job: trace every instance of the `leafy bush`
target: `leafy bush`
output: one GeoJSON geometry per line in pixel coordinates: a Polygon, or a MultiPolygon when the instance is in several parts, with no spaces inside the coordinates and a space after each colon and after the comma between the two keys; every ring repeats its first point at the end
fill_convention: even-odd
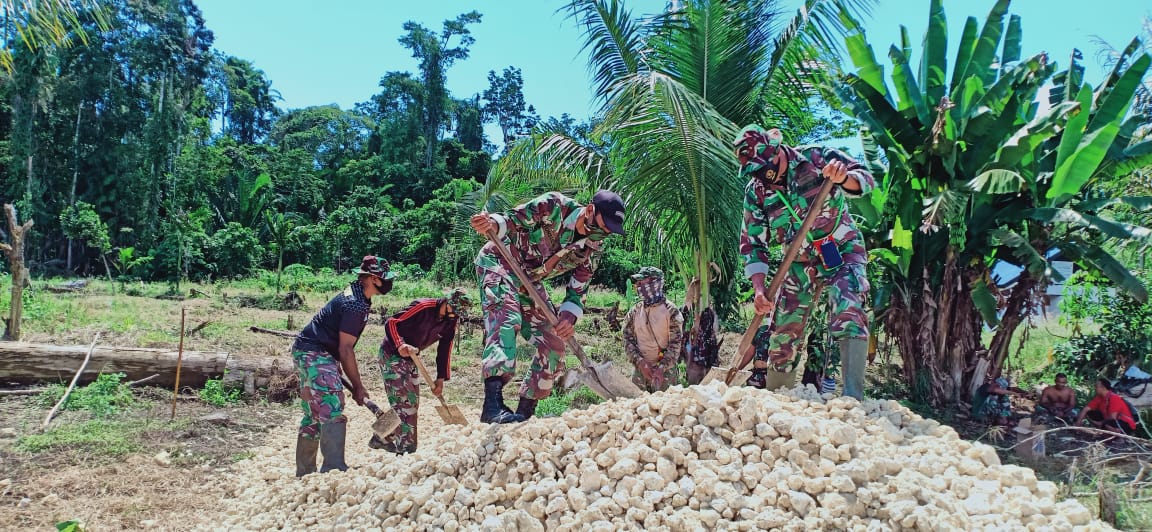
{"type": "Polygon", "coordinates": [[[1110,290],[1102,279],[1079,271],[1065,284],[1065,296],[1060,305],[1066,318],[1076,324],[1074,336],[1068,341],[1057,345],[1053,352],[1059,369],[1088,381],[1102,376],[1111,377],[1117,376],[1132,364],[1142,365],[1152,350],[1152,305],[1140,302],[1125,294],[1110,290]],[[1100,325],[1098,334],[1079,334],[1079,324],[1088,319],[1100,325]]]}
{"type": "Polygon", "coordinates": [[[643,266],[653,265],[644,261],[639,254],[628,250],[615,238],[608,238],[604,243],[604,250],[596,267],[595,282],[623,293],[627,288],[630,280],[630,276],[636,273],[643,266]]]}
{"type": "MultiPolygon", "coordinates": [[[[105,417],[113,414],[135,403],[135,398],[130,388],[120,381],[126,376],[122,373],[100,374],[97,380],[83,387],[74,389],[67,402],[62,406],[62,410],[82,410],[87,411],[98,417],[105,417]]],[[[36,402],[42,406],[50,407],[58,402],[66,390],[66,386],[62,384],[50,386],[36,398],[36,402]]]]}
{"type": "Polygon", "coordinates": [[[216,407],[223,407],[234,404],[239,402],[241,398],[241,390],[231,387],[226,387],[221,379],[211,379],[206,381],[204,387],[199,392],[199,396],[202,401],[216,407]]]}
{"type": "Polygon", "coordinates": [[[253,269],[262,259],[266,251],[261,245],[255,231],[236,222],[229,222],[226,226],[215,233],[207,240],[207,256],[210,267],[218,278],[232,278],[250,274],[253,269]]]}

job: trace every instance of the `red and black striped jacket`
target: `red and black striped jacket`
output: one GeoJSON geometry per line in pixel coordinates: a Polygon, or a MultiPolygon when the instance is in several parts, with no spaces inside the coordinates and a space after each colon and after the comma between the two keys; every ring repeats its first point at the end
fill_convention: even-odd
{"type": "Polygon", "coordinates": [[[422,298],[414,301],[406,308],[388,318],[385,322],[386,335],[382,343],[382,348],[387,354],[398,355],[398,346],[406,343],[422,350],[438,341],[436,363],[437,379],[450,380],[450,358],[458,319],[439,316],[439,307],[445,298],[422,298]]]}

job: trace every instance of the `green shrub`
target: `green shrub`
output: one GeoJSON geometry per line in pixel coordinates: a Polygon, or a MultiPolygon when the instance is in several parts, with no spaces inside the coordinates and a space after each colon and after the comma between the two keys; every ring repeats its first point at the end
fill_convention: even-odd
{"type": "Polygon", "coordinates": [[[226,387],[222,379],[211,379],[206,381],[204,387],[199,392],[200,399],[206,403],[218,407],[223,407],[234,404],[239,402],[241,398],[241,390],[233,387],[226,387]]]}
{"type": "MultiPolygon", "coordinates": [[[[98,375],[97,380],[83,387],[74,389],[67,402],[62,406],[62,410],[80,410],[87,411],[98,417],[104,417],[115,413],[135,403],[135,399],[130,388],[120,380],[126,376],[122,373],[98,375]]],[[[64,394],[66,386],[59,384],[49,386],[45,391],[38,395],[36,401],[39,405],[49,407],[57,403],[64,394]]]]}

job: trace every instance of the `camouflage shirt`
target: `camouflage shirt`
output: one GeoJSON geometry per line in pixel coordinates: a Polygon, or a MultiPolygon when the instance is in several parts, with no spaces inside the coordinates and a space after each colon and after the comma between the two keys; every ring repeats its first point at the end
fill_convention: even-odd
{"type": "Polygon", "coordinates": [[[862,165],[838,150],[811,146],[796,148],[784,147],[789,162],[782,179],[772,184],[756,177],[751,179],[745,188],[743,223],[739,245],[748,278],[757,273],[768,274],[769,248],[774,244],[786,245],[794,239],[808,211],[809,203],[814,200],[824,180],[821,170],[827,161],[837,159],[846,163],[849,175],[859,182],[861,191],[853,194],[839,187],[834,188],[808,235],[808,244],[801,248],[795,260],[802,263],[820,261],[818,250],[810,243],[832,235],[846,263],[864,264],[867,259],[861,236],[849,214],[846,198],[863,196],[876,186],[873,178],[862,165]]]}
{"type": "MultiPolygon", "coordinates": [[[[583,299],[593,274],[593,260],[601,251],[601,242],[608,234],[597,230],[583,236],[576,233],[576,224],[584,206],[559,193],[551,192],[540,196],[505,213],[491,215],[498,227],[498,237],[506,241],[513,256],[517,256],[528,275],[536,282],[570,273],[563,304],[556,310],[570,312],[578,318],[582,316],[584,304],[583,299]]],[[[478,267],[498,274],[508,279],[516,286],[521,285],[493,244],[489,242],[481,249],[475,262],[478,267]]]]}

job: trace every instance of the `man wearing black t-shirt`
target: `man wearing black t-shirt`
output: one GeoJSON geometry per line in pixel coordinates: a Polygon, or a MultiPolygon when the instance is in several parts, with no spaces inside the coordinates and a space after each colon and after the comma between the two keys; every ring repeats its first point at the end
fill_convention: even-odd
{"type": "Polygon", "coordinates": [[[352,395],[357,404],[363,405],[368,395],[362,383],[353,350],[368,321],[372,296],[385,294],[391,291],[393,274],[389,271],[390,263],[375,256],[365,256],[356,280],[323,307],[297,337],[292,347],[293,360],[299,378],[301,403],[304,414],[300,424],[296,450],[296,475],[300,477],[316,471],[316,460],[318,449],[324,454],[320,472],[348,469],[344,457],[347,419],[343,413],[345,399],[341,377],[342,369],[352,386],[352,395]]]}

